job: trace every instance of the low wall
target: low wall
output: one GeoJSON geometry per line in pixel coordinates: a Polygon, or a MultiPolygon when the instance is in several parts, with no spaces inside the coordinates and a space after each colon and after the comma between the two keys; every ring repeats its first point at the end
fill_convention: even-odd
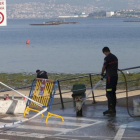
{"type": "Polygon", "coordinates": [[[0,114],[18,114],[22,113],[23,115],[26,105],[26,100],[18,100],[14,99],[16,100],[0,100],[0,114]]]}

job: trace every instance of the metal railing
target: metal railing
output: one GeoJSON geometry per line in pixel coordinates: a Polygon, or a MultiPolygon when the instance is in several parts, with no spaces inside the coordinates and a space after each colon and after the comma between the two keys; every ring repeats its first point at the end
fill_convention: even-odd
{"type": "MultiPolygon", "coordinates": [[[[22,89],[29,88],[33,85],[29,85],[27,86],[18,87],[12,88],[15,90],[22,89]]],[[[4,90],[0,90],[0,92],[12,91],[9,89],[2,89],[4,90]]]]}
{"type": "MultiPolygon", "coordinates": [[[[64,81],[62,82],[67,81],[68,81],[81,78],[89,77],[90,84],[91,88],[90,89],[94,88],[93,87],[92,80],[92,76],[96,75],[94,74],[95,75],[91,74],[90,74],[88,75],[80,76],[76,77],[63,79],[57,80],[58,81],[58,85],[59,93],[58,93],[60,96],[60,98],[62,109],[64,109],[64,103],[63,99],[62,94],[70,93],[72,91],[62,92],[60,82],[64,81]]],[[[92,91],[93,104],[94,102],[95,104],[95,101],[94,92],[92,91]]],[[[78,90],[72,90],[75,91],[79,91],[84,89],[80,89],[78,90]]],[[[98,73],[97,75],[99,75],[98,73]]],[[[70,100],[69,102],[71,102],[70,100]]],[[[86,87],[86,89],[87,89],[87,88],[86,87]]]]}
{"type": "MultiPolygon", "coordinates": [[[[61,87],[61,82],[70,81],[75,79],[86,78],[84,77],[89,77],[89,83],[91,88],[85,88],[88,89],[92,90],[93,86],[93,84],[92,77],[95,76],[100,75],[98,74],[88,74],[90,75],[86,75],[70,78],[68,78],[57,80],[58,81],[58,85],[59,93],[57,95],[59,94],[60,96],[60,100],[62,109],[63,109],[65,108],[64,103],[73,102],[71,101],[64,102],[63,100],[63,96],[61,95],[66,94],[71,92],[73,91],[70,91],[62,92],[61,87]]],[[[101,95],[99,95],[95,96],[93,90],[92,93],[92,97],[88,97],[93,99],[93,103],[96,103],[95,97],[100,97],[105,96],[105,94],[101,95]]],[[[140,66],[136,66],[138,67],[133,67],[122,69],[120,70],[123,71],[129,70],[136,69],[140,68],[140,66]]],[[[136,78],[138,79],[128,80],[127,83],[131,83],[135,81],[139,81],[140,79],[140,78],[136,78]]],[[[140,90],[140,88],[136,88],[134,89],[128,90],[128,92],[139,90],[140,90]]],[[[125,91],[127,90],[124,90],[120,92],[116,92],[116,94],[119,94],[127,92],[125,91]]],[[[118,81],[118,86],[119,84],[123,84],[126,82],[124,81],[118,81]]],[[[103,87],[103,85],[99,85],[101,86],[97,86],[99,87],[103,87]]],[[[84,89],[79,89],[82,90],[84,89]]],[[[78,91],[80,90],[75,90],[78,91]]],[[[104,85],[105,87],[105,84],[104,85]]]]}

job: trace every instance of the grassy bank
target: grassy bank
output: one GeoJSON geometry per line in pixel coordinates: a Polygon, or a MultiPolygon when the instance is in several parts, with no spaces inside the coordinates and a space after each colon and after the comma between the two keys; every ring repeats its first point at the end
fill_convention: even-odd
{"type": "MultiPolygon", "coordinates": [[[[19,87],[31,85],[32,82],[35,77],[36,79],[36,74],[30,73],[0,73],[0,81],[10,86],[15,87],[19,87]]],[[[53,79],[55,80],[69,78],[80,76],[86,75],[84,74],[63,74],[49,73],[48,76],[49,74],[49,79],[53,79]]],[[[85,81],[86,83],[86,81],[84,78],[79,81],[83,82],[85,81]]],[[[71,82],[69,81],[64,82],[69,85],[71,82]]],[[[0,89],[3,89],[3,86],[0,85],[0,89]]],[[[77,81],[76,79],[75,81],[77,81]]]]}
{"type": "MultiPolygon", "coordinates": [[[[35,77],[36,79],[36,74],[30,73],[15,73],[11,74],[7,73],[0,73],[0,81],[12,87],[19,87],[31,85],[32,82],[35,77]]],[[[81,78],[70,80],[65,81],[61,82],[60,83],[63,89],[71,89],[72,85],[75,84],[84,84],[87,86],[85,87],[90,87],[90,78],[88,77],[85,77],[81,78]]],[[[128,87],[137,88],[139,88],[140,86],[140,73],[132,73],[130,74],[125,74],[127,81],[135,80],[137,81],[128,82],[128,87]]],[[[90,74],[63,74],[49,73],[49,79],[60,80],[58,79],[73,78],[80,76],[88,75],[90,74]]],[[[92,81],[93,85],[97,83],[100,79],[100,75],[95,75],[93,76],[92,77],[92,81]]],[[[120,89],[124,89],[125,88],[125,84],[118,84],[118,88],[120,89]]],[[[124,81],[124,79],[122,75],[120,73],[119,75],[119,82],[124,81]]],[[[101,89],[103,88],[105,84],[105,79],[98,88],[101,89]]],[[[0,90],[2,89],[6,89],[4,87],[0,85],[0,90]]]]}

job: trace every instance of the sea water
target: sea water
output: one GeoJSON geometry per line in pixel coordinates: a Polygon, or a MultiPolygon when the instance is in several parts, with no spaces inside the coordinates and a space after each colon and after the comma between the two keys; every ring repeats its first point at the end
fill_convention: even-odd
{"type": "Polygon", "coordinates": [[[32,26],[28,24],[35,23],[42,23],[46,21],[57,20],[55,19],[10,19],[6,22],[9,24],[5,27],[0,27],[0,72],[16,73],[17,72],[34,72],[38,69],[45,70],[52,73],[100,73],[103,64],[104,54],[102,53],[102,49],[104,46],[108,46],[113,54],[117,55],[119,62],[119,67],[120,69],[129,67],[138,66],[140,65],[140,22],[122,22],[129,19],[121,18],[104,18],[100,19],[84,18],[76,18],[74,19],[65,19],[65,21],[76,21],[80,23],[76,24],[67,24],[48,26],[32,26]],[[29,38],[31,44],[27,45],[26,42],[29,38]]]}

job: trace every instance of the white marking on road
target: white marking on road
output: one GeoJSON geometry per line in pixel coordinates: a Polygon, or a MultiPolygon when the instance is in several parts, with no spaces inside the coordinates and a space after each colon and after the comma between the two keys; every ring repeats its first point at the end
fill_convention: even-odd
{"type": "Polygon", "coordinates": [[[34,133],[24,132],[10,131],[3,131],[5,132],[1,132],[0,135],[4,135],[17,136],[25,137],[38,138],[45,138],[49,136],[52,136],[47,134],[34,133]]]}
{"type": "MultiPolygon", "coordinates": [[[[63,137],[67,138],[71,138],[69,139],[73,140],[73,138],[78,138],[79,139],[83,138],[87,139],[88,138],[93,139],[97,138],[95,139],[99,138],[97,139],[109,140],[114,138],[114,137],[100,136],[84,136],[74,135],[76,136],[72,135],[61,135],[61,138],[63,137]]],[[[132,140],[137,139],[139,140],[140,138],[138,137],[123,137],[123,139],[129,140],[130,138],[131,140],[134,139],[132,140]]],[[[60,138],[60,137],[54,136],[54,138],[60,138]]],[[[52,135],[52,137],[53,137],[53,136],[52,135]]]]}
{"type": "MultiPolygon", "coordinates": [[[[94,120],[86,118],[78,118],[74,117],[76,118],[72,117],[63,117],[65,121],[63,122],[60,120],[51,120],[54,118],[52,118],[49,120],[48,120],[47,124],[53,124],[62,125],[77,126],[87,126],[89,125],[85,122],[67,122],[67,119],[75,120],[75,121],[79,120],[83,121],[81,120],[88,121],[93,121],[97,122],[97,120],[94,120]]],[[[1,118],[4,120],[15,120],[13,121],[18,120],[19,120],[23,118],[24,117],[12,117],[14,118],[10,117],[1,118]]],[[[37,123],[44,123],[45,125],[45,120],[39,119],[35,119],[28,122],[28,123],[32,122],[37,123]]],[[[91,122],[90,123],[91,125],[91,122]]]]}
{"type": "Polygon", "coordinates": [[[91,124],[88,124],[88,125],[77,128],[69,130],[67,130],[64,132],[59,133],[54,135],[55,136],[59,136],[63,134],[65,134],[69,132],[75,131],[80,129],[84,129],[83,128],[91,126],[102,122],[103,121],[98,121],[91,124]]]}
{"type": "Polygon", "coordinates": [[[0,119],[5,120],[18,120],[16,121],[23,119],[28,119],[23,117],[24,116],[19,117],[21,116],[17,117],[18,116],[14,117],[5,117],[0,119]]]}
{"type": "MultiPolygon", "coordinates": [[[[77,120],[90,121],[96,121],[98,120],[87,118],[81,117],[83,118],[77,117],[62,117],[65,119],[63,120],[68,119],[73,120],[77,120]]],[[[6,117],[1,119],[6,120],[16,120],[25,119],[22,115],[21,117],[19,116],[17,117],[6,117]]],[[[45,115],[45,117],[46,117],[46,116],[45,115]]],[[[32,119],[32,121],[33,121],[33,120],[32,119]]]]}
{"type": "Polygon", "coordinates": [[[112,140],[121,140],[125,131],[127,125],[125,124],[126,125],[121,125],[114,139],[112,140]]]}
{"type": "Polygon", "coordinates": [[[140,137],[123,137],[123,139],[130,140],[128,139],[133,140],[135,139],[138,140],[136,139],[140,140],[140,137]]]}
{"type": "Polygon", "coordinates": [[[3,125],[4,126],[0,126],[0,128],[3,128],[16,125],[17,124],[21,124],[33,119],[40,115],[46,111],[47,111],[48,108],[46,106],[45,108],[32,117],[27,119],[22,120],[15,122],[3,125]]]}
{"type": "MultiPolygon", "coordinates": [[[[24,129],[28,130],[26,129],[31,130],[29,129],[34,130],[45,130],[52,131],[65,132],[73,130],[71,129],[63,128],[55,127],[51,127],[45,126],[47,127],[43,126],[37,126],[33,125],[35,126],[31,125],[20,125],[14,128],[19,129],[24,129]]],[[[6,123],[2,123],[3,125],[6,123]]]]}
{"type": "Polygon", "coordinates": [[[71,140],[80,140],[78,139],[74,139],[68,138],[56,137],[54,137],[58,139],[71,140]]]}
{"type": "Polygon", "coordinates": [[[138,128],[139,130],[140,126],[140,121],[133,121],[135,122],[130,122],[127,126],[127,128],[138,128]]]}
{"type": "Polygon", "coordinates": [[[96,121],[98,120],[88,118],[82,117],[63,117],[64,119],[77,120],[90,121],[96,121]]]}
{"type": "MultiPolygon", "coordinates": [[[[85,136],[81,135],[83,136],[75,135],[76,136],[72,135],[61,135],[61,137],[65,137],[73,139],[71,138],[79,138],[77,139],[86,138],[84,139],[88,138],[92,139],[91,138],[93,139],[94,138],[101,138],[105,140],[106,139],[113,139],[115,137],[111,137],[101,136],[91,136],[87,135],[89,136],[85,136]]],[[[57,136],[54,136],[54,138],[57,138],[57,136]]],[[[52,137],[53,137],[53,136],[52,135],[52,137]]]]}
{"type": "MultiPolygon", "coordinates": [[[[59,121],[61,120],[57,120],[53,118],[50,119],[46,125],[46,128],[44,125],[42,126],[30,125],[32,124],[28,125],[28,124],[32,122],[32,123],[34,122],[39,124],[43,124],[43,123],[45,124],[44,120],[42,120],[38,118],[35,119],[30,121],[24,125],[20,125],[14,128],[20,130],[17,132],[18,131],[5,131],[7,132],[3,131],[0,134],[1,136],[3,134],[8,135],[18,136],[29,137],[33,137],[42,138],[55,136],[58,137],[69,132],[75,131],[83,128],[91,126],[102,122],[100,121],[95,120],[86,118],[66,117],[65,117],[63,118],[67,121],[63,122],[59,121]],[[58,133],[54,135],[42,134],[39,135],[35,133],[29,133],[30,131],[31,130],[39,130],[50,131],[54,131],[58,132],[58,133]],[[59,124],[60,125],[64,127],[66,125],[67,127],[67,125],[72,126],[77,126],[77,128],[73,129],[68,129],[68,127],[66,128],[61,128],[60,129],[59,124]],[[29,132],[18,132],[21,131],[20,129],[24,129],[29,130],[29,132]],[[58,125],[58,126],[52,127],[48,125],[50,125],[53,124],[58,125]],[[85,122],[86,120],[88,123],[88,124],[85,122]],[[76,122],[77,120],[79,122],[76,122]],[[73,122],[74,120],[75,122],[73,122]]],[[[1,119],[6,120],[11,120],[9,121],[15,120],[19,120],[24,117],[17,116],[19,117],[6,117],[1,119]]],[[[2,122],[2,124],[6,124],[7,123],[2,122]]]]}
{"type": "Polygon", "coordinates": [[[87,126],[89,124],[84,123],[80,122],[82,123],[74,122],[69,122],[63,121],[65,122],[52,121],[48,121],[48,123],[46,124],[52,125],[50,124],[54,124],[66,126],[78,126],[76,127],[83,126],[87,126]]]}

